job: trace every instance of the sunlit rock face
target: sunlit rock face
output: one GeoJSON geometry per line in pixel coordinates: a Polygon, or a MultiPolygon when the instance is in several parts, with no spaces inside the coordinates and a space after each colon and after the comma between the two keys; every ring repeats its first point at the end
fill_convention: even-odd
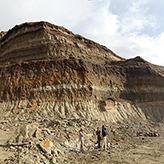
{"type": "Polygon", "coordinates": [[[45,22],[38,22],[34,23],[27,23],[17,26],[0,36],[0,109],[2,113],[26,110],[43,111],[50,116],[52,113],[64,117],[71,116],[75,118],[100,119],[110,122],[115,122],[127,119],[151,119],[154,121],[162,121],[164,114],[164,67],[156,66],[149,63],[139,57],[132,59],[126,60],[118,56],[105,47],[83,37],[79,35],[75,35],[70,31],[64,28],[45,22]]]}

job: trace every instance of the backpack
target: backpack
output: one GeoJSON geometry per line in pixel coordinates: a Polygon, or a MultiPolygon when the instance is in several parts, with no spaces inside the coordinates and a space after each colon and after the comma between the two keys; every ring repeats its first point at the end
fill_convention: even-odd
{"type": "Polygon", "coordinates": [[[104,138],[107,134],[107,132],[106,128],[104,128],[102,134],[104,138]]]}

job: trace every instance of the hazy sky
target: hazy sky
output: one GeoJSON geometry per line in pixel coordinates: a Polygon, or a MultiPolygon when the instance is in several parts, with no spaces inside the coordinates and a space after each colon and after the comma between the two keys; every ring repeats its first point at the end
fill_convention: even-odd
{"type": "Polygon", "coordinates": [[[154,64],[162,65],[164,66],[164,19],[164,0],[0,0],[0,31],[6,31],[12,28],[16,25],[27,22],[42,21],[47,21],[53,24],[59,25],[64,27],[70,30],[75,34],[79,34],[87,38],[106,46],[120,56],[127,59],[137,57],[135,56],[140,56],[146,60],[154,64]]]}

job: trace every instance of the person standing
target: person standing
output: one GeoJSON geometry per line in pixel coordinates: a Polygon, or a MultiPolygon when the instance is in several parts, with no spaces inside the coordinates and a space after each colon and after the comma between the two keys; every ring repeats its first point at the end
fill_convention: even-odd
{"type": "Polygon", "coordinates": [[[82,127],[79,132],[80,146],[80,150],[83,151],[84,151],[83,147],[84,143],[84,133],[82,127]]]}
{"type": "Polygon", "coordinates": [[[105,125],[103,125],[102,128],[102,135],[101,139],[103,140],[102,147],[103,150],[103,147],[105,151],[106,149],[106,139],[107,131],[105,127],[105,125]]]}
{"type": "Polygon", "coordinates": [[[99,127],[97,127],[96,135],[97,135],[98,144],[98,148],[101,148],[100,144],[101,138],[101,133],[99,127]]]}

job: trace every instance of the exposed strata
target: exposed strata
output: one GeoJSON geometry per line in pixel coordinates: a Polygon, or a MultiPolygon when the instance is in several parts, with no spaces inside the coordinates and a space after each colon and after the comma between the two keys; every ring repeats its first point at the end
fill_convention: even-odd
{"type": "Polygon", "coordinates": [[[110,50],[105,47],[94,42],[90,40],[86,39],[79,35],[75,35],[70,31],[62,27],[56,26],[46,22],[39,22],[35,23],[26,23],[15,27],[7,32],[7,34],[2,37],[0,41],[0,64],[14,63],[22,61],[27,61],[43,59],[52,58],[73,57],[81,59],[85,59],[90,60],[98,59],[100,60],[105,57],[105,58],[113,60],[119,60],[123,59],[116,55],[110,50]]]}
{"type": "Polygon", "coordinates": [[[150,118],[155,121],[159,121],[163,119],[164,113],[163,107],[164,103],[163,99],[164,93],[164,67],[156,66],[149,63],[139,57],[133,59],[127,60],[121,58],[105,47],[98,44],[73,33],[62,27],[59,27],[46,22],[40,22],[36,23],[26,23],[15,27],[2,37],[0,41],[0,102],[0,110],[4,112],[9,111],[22,110],[29,109],[44,110],[63,117],[71,116],[77,118],[83,117],[89,119],[100,119],[112,122],[115,122],[126,119],[136,119],[140,118],[144,120],[150,118]]]}

